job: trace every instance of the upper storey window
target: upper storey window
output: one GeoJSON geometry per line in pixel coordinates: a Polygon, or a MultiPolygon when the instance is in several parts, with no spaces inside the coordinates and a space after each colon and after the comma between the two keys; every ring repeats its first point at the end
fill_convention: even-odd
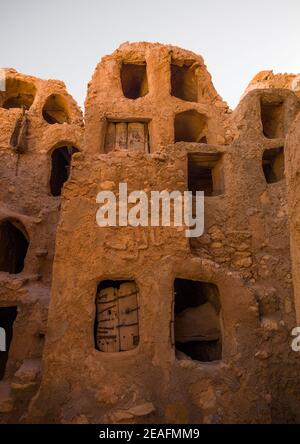
{"type": "Polygon", "coordinates": [[[264,136],[268,138],[281,138],[285,137],[284,118],[284,103],[282,100],[274,101],[267,101],[262,97],[260,102],[261,114],[261,118],[264,136]]]}
{"type": "Polygon", "coordinates": [[[148,85],[147,74],[146,63],[142,63],[138,64],[130,63],[123,62],[121,68],[121,81],[123,93],[125,97],[131,99],[136,99],[145,96],[148,92],[148,85]]]}
{"type": "Polygon", "coordinates": [[[265,178],[267,183],[274,183],[279,181],[284,178],[284,147],[278,147],[280,148],[267,149],[264,151],[262,159],[262,166],[265,178]]]}
{"type": "Polygon", "coordinates": [[[197,191],[204,191],[204,196],[213,196],[222,195],[224,192],[224,182],[223,161],[222,154],[218,153],[188,153],[188,188],[195,195],[197,191]]]}
{"type": "Polygon", "coordinates": [[[198,100],[198,89],[197,78],[195,72],[195,67],[193,62],[187,62],[181,65],[174,62],[171,65],[171,95],[178,98],[186,101],[197,102],[198,100]]]}
{"type": "Polygon", "coordinates": [[[71,165],[72,157],[74,153],[78,152],[77,148],[73,146],[60,146],[55,149],[52,153],[51,158],[51,164],[52,164],[50,180],[50,188],[52,196],[60,196],[62,192],[63,185],[69,179],[71,165]]]}
{"type": "Polygon", "coordinates": [[[206,131],[207,127],[207,118],[203,115],[194,110],[189,110],[176,114],[174,122],[175,138],[175,142],[190,142],[207,143],[206,131]]]}
{"type": "Polygon", "coordinates": [[[59,123],[57,124],[69,123],[69,115],[65,98],[59,94],[51,94],[47,99],[42,111],[43,117],[46,122],[50,124],[54,124],[59,123]]]}
{"type": "Polygon", "coordinates": [[[7,79],[6,84],[6,91],[0,93],[0,104],[2,101],[2,107],[6,109],[17,108],[22,108],[26,110],[29,110],[34,100],[36,93],[36,88],[34,84],[26,81],[15,79],[7,79]]]}

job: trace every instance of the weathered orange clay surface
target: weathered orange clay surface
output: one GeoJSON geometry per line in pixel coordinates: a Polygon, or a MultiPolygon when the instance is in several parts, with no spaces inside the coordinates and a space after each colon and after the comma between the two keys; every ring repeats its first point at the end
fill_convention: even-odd
{"type": "Polygon", "coordinates": [[[6,91],[0,93],[0,326],[6,328],[8,352],[0,352],[0,422],[95,423],[300,423],[300,355],[291,348],[291,332],[300,318],[300,76],[262,71],[251,81],[236,109],[232,111],[217,93],[202,58],[194,53],[171,46],[146,43],[125,43],[99,63],[88,86],[84,120],[81,112],[61,81],[43,80],[6,69],[6,91]],[[102,190],[118,191],[120,181],[128,183],[128,191],[205,190],[205,230],[201,237],[188,239],[182,227],[99,227],[96,223],[96,195],[102,190]]]}

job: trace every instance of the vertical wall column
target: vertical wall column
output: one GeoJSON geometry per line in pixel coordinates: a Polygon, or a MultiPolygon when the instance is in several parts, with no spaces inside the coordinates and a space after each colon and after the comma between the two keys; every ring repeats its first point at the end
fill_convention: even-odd
{"type": "Polygon", "coordinates": [[[156,111],[152,117],[151,128],[151,140],[152,152],[158,151],[162,146],[166,146],[173,143],[173,116],[170,112],[170,99],[171,80],[170,67],[171,55],[169,50],[167,47],[163,48],[153,48],[147,58],[149,93],[153,95],[156,111]]]}
{"type": "Polygon", "coordinates": [[[292,268],[293,276],[294,294],[296,313],[298,325],[300,325],[300,254],[300,173],[300,150],[300,114],[291,128],[287,138],[285,150],[286,154],[285,159],[285,164],[288,195],[288,210],[289,214],[290,236],[291,248],[292,268]]]}

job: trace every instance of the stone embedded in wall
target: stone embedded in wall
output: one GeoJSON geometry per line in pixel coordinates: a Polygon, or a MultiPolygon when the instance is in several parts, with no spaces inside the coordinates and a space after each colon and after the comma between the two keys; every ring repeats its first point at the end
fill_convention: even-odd
{"type": "Polygon", "coordinates": [[[22,115],[17,119],[15,127],[10,140],[10,145],[13,150],[19,153],[23,153],[26,151],[27,147],[28,119],[27,116],[25,109],[23,107],[22,115]]]}

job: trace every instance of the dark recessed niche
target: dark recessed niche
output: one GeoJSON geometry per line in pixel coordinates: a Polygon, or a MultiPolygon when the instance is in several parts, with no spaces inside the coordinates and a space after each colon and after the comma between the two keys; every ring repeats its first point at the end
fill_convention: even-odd
{"type": "Polygon", "coordinates": [[[72,146],[62,146],[53,150],[51,157],[51,165],[50,186],[51,194],[54,196],[60,196],[61,194],[64,183],[68,180],[70,174],[71,162],[73,154],[79,151],[76,147],[72,146]]]}
{"type": "Polygon", "coordinates": [[[189,110],[184,112],[176,114],[174,122],[175,143],[178,142],[188,142],[207,143],[207,118],[203,115],[194,110],[189,110]]]}
{"type": "Polygon", "coordinates": [[[58,124],[69,123],[70,120],[67,106],[66,99],[62,95],[58,94],[51,94],[47,99],[44,105],[42,113],[44,120],[49,124],[58,124]]]}
{"type": "Polygon", "coordinates": [[[263,154],[262,161],[262,166],[265,178],[267,183],[274,183],[279,181],[284,178],[284,150],[283,146],[278,148],[270,149],[265,150],[263,154]]]}
{"type": "Polygon", "coordinates": [[[268,101],[262,97],[260,101],[261,111],[261,118],[264,136],[271,139],[274,138],[285,138],[284,117],[284,102],[279,100],[277,101],[268,101]]]}
{"type": "Polygon", "coordinates": [[[188,357],[194,360],[205,362],[222,360],[222,338],[220,322],[220,304],[219,291],[217,286],[211,283],[176,278],[174,284],[174,333],[176,354],[179,359],[188,357]]]}
{"type": "Polygon", "coordinates": [[[15,220],[5,220],[0,223],[0,271],[7,272],[11,274],[17,274],[23,271],[24,263],[29,245],[29,240],[26,231],[20,222],[15,220]]]}
{"type": "Polygon", "coordinates": [[[171,74],[171,95],[180,99],[187,101],[194,102],[198,102],[198,89],[197,78],[195,72],[195,67],[193,66],[193,62],[188,62],[184,64],[177,64],[174,62],[170,64],[171,74]]]}
{"type": "Polygon", "coordinates": [[[136,99],[145,96],[148,92],[148,87],[147,72],[146,63],[137,64],[131,63],[127,63],[123,62],[121,68],[121,82],[123,93],[125,97],[131,99],[136,99]]]}
{"type": "Polygon", "coordinates": [[[196,191],[204,191],[204,196],[213,196],[222,195],[224,192],[224,183],[223,160],[222,154],[218,153],[188,153],[188,189],[196,195],[196,191]]]}
{"type": "Polygon", "coordinates": [[[6,109],[17,108],[21,108],[25,110],[29,110],[33,103],[36,93],[36,88],[34,84],[26,81],[14,79],[8,79],[6,82],[6,91],[2,93],[4,99],[2,103],[2,107],[6,109]]]}

